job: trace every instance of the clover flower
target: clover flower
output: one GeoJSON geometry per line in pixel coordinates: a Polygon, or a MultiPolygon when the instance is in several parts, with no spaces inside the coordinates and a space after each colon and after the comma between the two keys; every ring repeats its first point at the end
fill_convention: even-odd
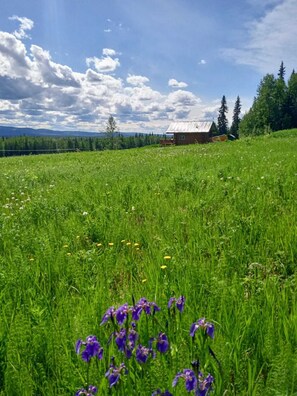
{"type": "Polygon", "coordinates": [[[97,387],[93,386],[94,385],[89,385],[88,389],[86,389],[82,388],[75,393],[75,396],[92,396],[96,394],[98,390],[97,387]]]}
{"type": "Polygon", "coordinates": [[[178,297],[180,298],[171,297],[169,300],[168,304],[168,308],[169,310],[174,302],[177,308],[180,312],[183,312],[185,303],[185,297],[183,296],[178,297]]]}
{"type": "Polygon", "coordinates": [[[83,360],[87,362],[89,362],[91,358],[96,356],[99,360],[103,358],[103,349],[97,339],[96,336],[88,336],[85,342],[80,339],[76,342],[76,346],[75,349],[77,354],[80,354],[80,350],[82,346],[86,346],[84,350],[81,354],[83,360]]]}
{"type": "Polygon", "coordinates": [[[204,330],[207,335],[213,339],[214,337],[214,326],[212,323],[208,322],[207,322],[205,318],[201,318],[192,324],[190,330],[190,336],[193,337],[198,329],[201,328],[204,330]]]}
{"type": "Polygon", "coordinates": [[[151,358],[155,358],[155,354],[152,348],[148,348],[139,344],[136,351],[136,360],[140,363],[146,363],[147,360],[150,354],[153,357],[151,358]]]}
{"type": "Polygon", "coordinates": [[[127,370],[124,363],[121,363],[119,367],[116,367],[114,364],[114,358],[112,358],[112,361],[108,370],[105,375],[106,378],[108,378],[110,388],[113,387],[119,380],[122,372],[123,370],[126,375],[128,371],[127,370]]]}
{"type": "Polygon", "coordinates": [[[100,325],[102,325],[106,323],[109,319],[113,320],[115,316],[115,312],[116,312],[114,307],[110,307],[105,313],[102,318],[100,325]]]}

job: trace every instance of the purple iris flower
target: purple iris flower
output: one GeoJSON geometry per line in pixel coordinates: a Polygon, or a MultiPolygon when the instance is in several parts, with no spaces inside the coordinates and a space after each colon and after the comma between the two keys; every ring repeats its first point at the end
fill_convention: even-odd
{"type": "Polygon", "coordinates": [[[129,311],[129,307],[127,303],[125,303],[125,304],[121,306],[116,310],[115,315],[117,321],[119,325],[122,325],[126,319],[128,315],[129,311]]]}
{"type": "Polygon", "coordinates": [[[168,309],[170,309],[173,304],[174,302],[177,308],[180,312],[183,312],[185,303],[185,297],[183,296],[178,297],[180,298],[171,297],[169,300],[168,305],[168,309]]]}
{"type": "Polygon", "coordinates": [[[80,352],[81,346],[85,346],[84,350],[81,354],[82,358],[84,361],[89,362],[91,358],[96,356],[98,359],[102,359],[103,355],[103,349],[97,339],[96,336],[88,336],[85,342],[84,342],[80,339],[77,341],[75,349],[77,354],[80,354],[80,352]]]}
{"type": "Polygon", "coordinates": [[[135,348],[136,342],[139,337],[138,333],[136,331],[136,327],[135,323],[132,322],[131,324],[131,328],[129,329],[128,338],[128,344],[129,348],[133,350],[135,348]]]}
{"type": "Polygon", "coordinates": [[[75,396],[92,396],[96,394],[98,390],[96,389],[98,388],[92,385],[89,385],[88,389],[85,389],[83,388],[79,390],[75,393],[75,396]]]}
{"type": "Polygon", "coordinates": [[[114,359],[112,359],[112,362],[108,371],[106,372],[105,377],[107,377],[109,382],[109,386],[112,387],[119,381],[121,373],[124,369],[124,373],[127,374],[127,370],[124,363],[120,363],[122,364],[118,367],[117,368],[114,364],[114,359]]]}
{"type": "Polygon", "coordinates": [[[121,328],[119,332],[116,332],[114,333],[116,338],[115,337],[115,341],[119,350],[123,352],[125,349],[127,337],[126,333],[126,329],[125,328],[121,328]]]}
{"type": "Polygon", "coordinates": [[[105,313],[102,318],[100,325],[102,325],[106,323],[110,318],[112,321],[115,315],[115,309],[114,307],[110,307],[105,313]]]}
{"type": "Polygon", "coordinates": [[[205,396],[210,392],[212,387],[212,383],[214,382],[214,378],[209,374],[204,378],[202,373],[200,372],[198,376],[198,380],[199,386],[197,390],[196,391],[195,395],[200,396],[205,396]]]}
{"type": "Polygon", "coordinates": [[[165,333],[159,333],[159,335],[157,339],[157,342],[156,347],[157,345],[157,350],[161,353],[165,353],[167,352],[169,348],[169,344],[168,339],[165,333]]]}
{"type": "Polygon", "coordinates": [[[196,390],[198,381],[196,377],[194,372],[190,369],[184,369],[183,372],[179,372],[175,377],[173,381],[172,385],[174,388],[177,384],[179,379],[182,378],[185,380],[185,386],[187,391],[190,392],[194,390],[196,390]]]}
{"type": "Polygon", "coordinates": [[[148,315],[153,314],[157,311],[160,311],[160,309],[155,302],[149,302],[146,298],[142,297],[133,308],[132,311],[132,316],[133,320],[139,320],[141,312],[143,311],[148,315]]]}
{"type": "Polygon", "coordinates": [[[139,344],[136,351],[136,360],[140,363],[146,363],[147,360],[150,354],[153,358],[155,358],[155,354],[152,349],[153,348],[148,348],[139,344]]]}
{"type": "Polygon", "coordinates": [[[159,389],[158,389],[152,393],[152,396],[158,396],[156,395],[165,396],[174,396],[167,390],[164,391],[166,392],[163,392],[159,389]]]}
{"type": "Polygon", "coordinates": [[[198,329],[200,328],[204,329],[207,335],[213,339],[214,337],[214,325],[211,323],[206,321],[205,318],[202,318],[200,319],[191,325],[190,332],[190,336],[193,337],[198,329]]]}

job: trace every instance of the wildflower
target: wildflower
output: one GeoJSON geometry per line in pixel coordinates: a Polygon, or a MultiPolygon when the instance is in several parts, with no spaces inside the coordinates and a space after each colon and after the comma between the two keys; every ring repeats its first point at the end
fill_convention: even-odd
{"type": "Polygon", "coordinates": [[[119,332],[115,332],[116,337],[115,341],[118,347],[119,351],[124,351],[125,349],[127,337],[126,333],[126,329],[125,328],[121,328],[119,332]]]}
{"type": "Polygon", "coordinates": [[[85,211],[81,214],[84,216],[87,216],[88,214],[89,213],[85,211]]]}
{"type": "Polygon", "coordinates": [[[102,318],[100,325],[102,325],[106,323],[110,318],[112,321],[115,315],[115,309],[114,307],[110,307],[105,313],[102,318]]]}
{"type": "Polygon", "coordinates": [[[131,242],[127,242],[126,245],[126,246],[130,246],[131,244],[131,242]]]}
{"type": "Polygon", "coordinates": [[[139,247],[141,245],[138,243],[134,243],[134,247],[139,247]]]}
{"type": "Polygon", "coordinates": [[[165,255],[164,258],[166,260],[170,260],[171,258],[171,256],[167,255],[165,255]]]}
{"type": "Polygon", "coordinates": [[[203,396],[207,395],[210,390],[211,392],[212,383],[214,382],[214,378],[209,374],[204,378],[202,373],[200,372],[198,376],[198,380],[199,386],[197,390],[196,391],[196,395],[199,396],[203,396]]]}
{"type": "Polygon", "coordinates": [[[166,265],[162,265],[160,268],[164,270],[165,269],[168,267],[166,265]]]}
{"type": "Polygon", "coordinates": [[[80,339],[77,341],[75,349],[77,354],[80,354],[80,352],[81,346],[85,346],[84,350],[81,354],[82,358],[84,361],[89,362],[91,358],[96,356],[98,359],[102,359],[103,355],[103,349],[97,339],[96,336],[88,336],[85,342],[84,342],[80,339]]]}
{"type": "Polygon", "coordinates": [[[98,247],[102,247],[102,243],[96,243],[97,248],[98,247]]]}
{"type": "Polygon", "coordinates": [[[148,348],[139,344],[136,351],[136,360],[140,363],[146,363],[147,360],[150,354],[153,357],[151,358],[155,358],[155,354],[152,349],[153,348],[148,348]]]}
{"type": "Polygon", "coordinates": [[[132,319],[137,321],[138,320],[139,320],[141,312],[144,311],[147,315],[151,315],[153,309],[153,315],[156,311],[160,311],[160,309],[156,304],[155,302],[149,302],[146,298],[142,297],[138,302],[132,309],[132,319]]]}
{"type": "Polygon", "coordinates": [[[152,396],[158,396],[156,395],[165,396],[174,396],[167,390],[164,391],[166,392],[163,392],[159,389],[158,389],[152,393],[152,396]]]}
{"type": "Polygon", "coordinates": [[[129,329],[128,340],[128,344],[129,348],[133,350],[135,348],[136,342],[139,337],[138,333],[136,331],[136,325],[133,321],[131,324],[131,328],[129,329]]]}
{"type": "Polygon", "coordinates": [[[170,309],[173,303],[175,303],[177,308],[180,312],[183,312],[185,303],[185,298],[184,296],[180,296],[177,300],[175,297],[171,297],[169,300],[168,305],[168,309],[170,309]]]}
{"type": "Polygon", "coordinates": [[[110,242],[107,244],[111,247],[114,246],[114,243],[110,242]]]}
{"type": "Polygon", "coordinates": [[[169,344],[168,339],[165,333],[159,333],[159,335],[157,339],[157,342],[156,347],[157,345],[157,350],[161,353],[165,353],[167,352],[169,348],[169,344]]]}
{"type": "Polygon", "coordinates": [[[98,390],[97,387],[93,386],[94,385],[89,385],[88,389],[87,390],[83,388],[79,390],[75,393],[75,396],[92,396],[96,394],[98,390]]]}
{"type": "Polygon", "coordinates": [[[190,392],[196,389],[197,388],[197,384],[198,382],[194,372],[192,370],[188,369],[184,369],[182,373],[180,372],[176,375],[173,381],[172,385],[174,388],[177,384],[179,379],[182,378],[185,380],[185,386],[187,391],[190,392]]]}
{"type": "Polygon", "coordinates": [[[214,325],[211,323],[206,321],[205,318],[201,318],[196,322],[191,325],[190,332],[190,336],[193,337],[198,329],[200,328],[204,329],[207,335],[213,339],[214,337],[214,325]]]}
{"type": "Polygon", "coordinates": [[[120,307],[116,310],[115,315],[117,321],[119,325],[122,325],[126,319],[129,312],[129,308],[127,303],[126,303],[120,307]]]}
{"type": "Polygon", "coordinates": [[[113,386],[119,381],[121,373],[124,369],[125,373],[126,374],[127,374],[127,370],[124,363],[120,363],[122,364],[117,368],[114,364],[114,358],[112,358],[112,362],[108,371],[106,372],[105,377],[107,377],[109,382],[109,386],[111,387],[113,386]]]}
{"type": "Polygon", "coordinates": [[[143,279],[142,282],[143,283],[147,282],[147,279],[143,279]]]}

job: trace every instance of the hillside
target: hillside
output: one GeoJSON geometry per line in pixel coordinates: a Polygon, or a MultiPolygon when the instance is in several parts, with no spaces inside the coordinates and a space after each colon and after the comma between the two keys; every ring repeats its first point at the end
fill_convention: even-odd
{"type": "Polygon", "coordinates": [[[0,395],[73,395],[81,388],[91,384],[97,387],[100,395],[151,395],[158,390],[176,395],[185,394],[184,376],[179,376],[176,387],[171,387],[175,375],[193,367],[191,363],[199,358],[201,378],[214,381],[211,385],[215,395],[293,395],[297,393],[297,302],[296,297],[297,225],[297,162],[296,137],[275,137],[271,135],[217,144],[132,149],[123,151],[81,152],[56,155],[0,158],[0,340],[0,395]],[[97,336],[104,355],[94,354],[89,363],[81,359],[90,335],[97,336]],[[122,363],[117,384],[109,390],[110,371],[105,379],[111,356],[115,357],[113,369],[122,363]],[[184,309],[180,311],[178,305],[181,296],[185,297],[184,309]],[[110,307],[114,307],[118,315],[111,313],[110,307]],[[130,326],[133,313],[136,324],[130,326]],[[152,304],[146,305],[143,296],[152,304]],[[173,304],[168,310],[169,298],[173,304]]]}

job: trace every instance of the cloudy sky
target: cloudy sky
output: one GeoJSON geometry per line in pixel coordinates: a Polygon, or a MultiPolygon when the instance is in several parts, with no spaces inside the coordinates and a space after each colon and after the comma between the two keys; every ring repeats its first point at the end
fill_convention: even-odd
{"type": "Polygon", "coordinates": [[[260,80],[266,73],[277,73],[280,64],[283,60],[289,77],[293,68],[297,69],[297,0],[93,0],[0,0],[0,125],[21,126],[67,130],[104,131],[109,114],[115,115],[120,131],[162,132],[172,120],[216,120],[222,95],[226,96],[231,119],[236,96],[240,95],[244,112],[250,107],[260,80]]]}

